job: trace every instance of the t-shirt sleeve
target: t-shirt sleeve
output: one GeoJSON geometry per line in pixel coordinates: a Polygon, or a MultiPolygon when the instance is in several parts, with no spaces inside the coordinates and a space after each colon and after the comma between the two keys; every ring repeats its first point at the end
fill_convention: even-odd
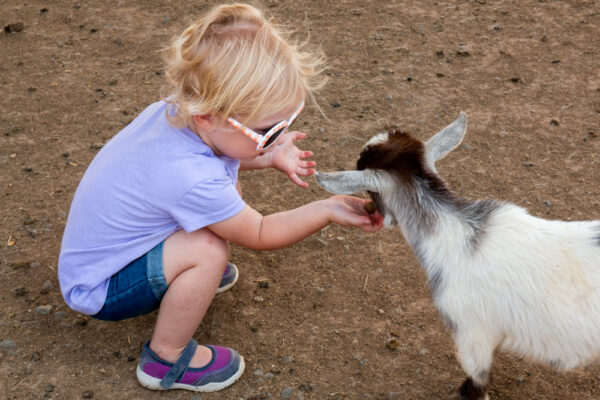
{"type": "Polygon", "coordinates": [[[245,207],[245,203],[230,180],[224,179],[214,179],[201,182],[192,188],[183,195],[175,205],[171,213],[173,217],[186,232],[191,232],[211,224],[225,220],[232,217],[240,212],[245,207]]]}

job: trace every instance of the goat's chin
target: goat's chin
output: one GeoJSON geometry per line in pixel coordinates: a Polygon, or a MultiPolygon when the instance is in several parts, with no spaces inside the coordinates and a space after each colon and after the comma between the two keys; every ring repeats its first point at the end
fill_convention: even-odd
{"type": "Polygon", "coordinates": [[[387,228],[391,229],[397,226],[397,221],[392,214],[388,213],[383,214],[385,213],[380,212],[384,218],[383,225],[387,228]]]}

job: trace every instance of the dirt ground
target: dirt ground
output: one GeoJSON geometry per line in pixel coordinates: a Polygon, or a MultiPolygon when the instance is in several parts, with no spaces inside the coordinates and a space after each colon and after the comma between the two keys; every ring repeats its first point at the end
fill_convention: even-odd
{"type": "MultiPolygon", "coordinates": [[[[453,344],[432,303],[424,274],[398,231],[384,230],[372,235],[334,225],[287,249],[261,253],[234,246],[231,259],[241,268],[241,279],[233,289],[215,299],[195,337],[200,342],[234,347],[246,358],[247,368],[240,381],[227,390],[211,394],[148,391],[137,384],[135,369],[142,345],[151,335],[155,314],[116,323],[100,322],[67,309],[60,294],[56,270],[61,238],[72,196],[84,171],[100,147],[148,105],[161,97],[164,77],[159,50],[214,2],[197,1],[1,0],[0,11],[0,211],[0,399],[396,399],[452,399],[464,376],[454,356],[453,344]]],[[[553,219],[600,219],[600,3],[596,1],[465,1],[301,0],[264,2],[267,11],[294,25],[328,56],[330,82],[316,97],[327,118],[310,101],[297,126],[310,135],[299,147],[314,151],[319,170],[352,169],[363,141],[392,124],[426,138],[450,122],[463,110],[469,115],[469,129],[464,144],[439,165],[439,171],[457,193],[470,197],[497,197],[526,207],[533,215],[553,219]]],[[[510,355],[496,355],[491,399],[600,399],[600,366],[561,374],[510,355]]],[[[241,174],[247,202],[263,213],[276,212],[329,196],[310,177],[308,190],[300,189],[276,171],[261,171],[241,174]]]]}

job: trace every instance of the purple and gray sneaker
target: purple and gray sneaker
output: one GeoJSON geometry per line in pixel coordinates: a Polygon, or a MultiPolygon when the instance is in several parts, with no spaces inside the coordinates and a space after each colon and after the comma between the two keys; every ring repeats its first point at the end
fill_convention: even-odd
{"type": "Polygon", "coordinates": [[[195,352],[198,345],[192,338],[188,344],[177,362],[171,363],[161,359],[149,348],[148,343],[144,346],[137,369],[137,378],[141,385],[149,389],[157,390],[182,389],[200,392],[209,392],[221,390],[233,384],[243,373],[245,366],[244,359],[235,351],[229,348],[216,346],[207,346],[212,352],[212,359],[206,366],[199,368],[188,367],[189,363],[195,352]]]}
{"type": "Polygon", "coordinates": [[[234,263],[228,262],[222,278],[216,293],[221,293],[229,289],[234,286],[238,279],[239,273],[237,268],[234,263]]]}

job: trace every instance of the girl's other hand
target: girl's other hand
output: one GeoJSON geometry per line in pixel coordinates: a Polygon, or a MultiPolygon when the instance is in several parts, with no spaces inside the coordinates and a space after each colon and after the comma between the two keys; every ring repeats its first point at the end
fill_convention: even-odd
{"type": "Polygon", "coordinates": [[[365,210],[365,206],[370,200],[349,196],[334,196],[327,200],[330,210],[330,221],[343,226],[350,226],[357,227],[367,232],[374,232],[380,229],[383,225],[383,216],[377,212],[370,214],[365,210]]]}
{"type": "Polygon", "coordinates": [[[308,188],[308,183],[300,179],[299,176],[309,176],[314,174],[316,162],[304,160],[314,154],[310,151],[303,151],[297,148],[294,142],[306,137],[305,133],[297,131],[293,131],[285,133],[278,143],[274,145],[272,150],[269,152],[271,157],[271,167],[279,170],[283,172],[289,177],[291,181],[301,187],[308,188]]]}

